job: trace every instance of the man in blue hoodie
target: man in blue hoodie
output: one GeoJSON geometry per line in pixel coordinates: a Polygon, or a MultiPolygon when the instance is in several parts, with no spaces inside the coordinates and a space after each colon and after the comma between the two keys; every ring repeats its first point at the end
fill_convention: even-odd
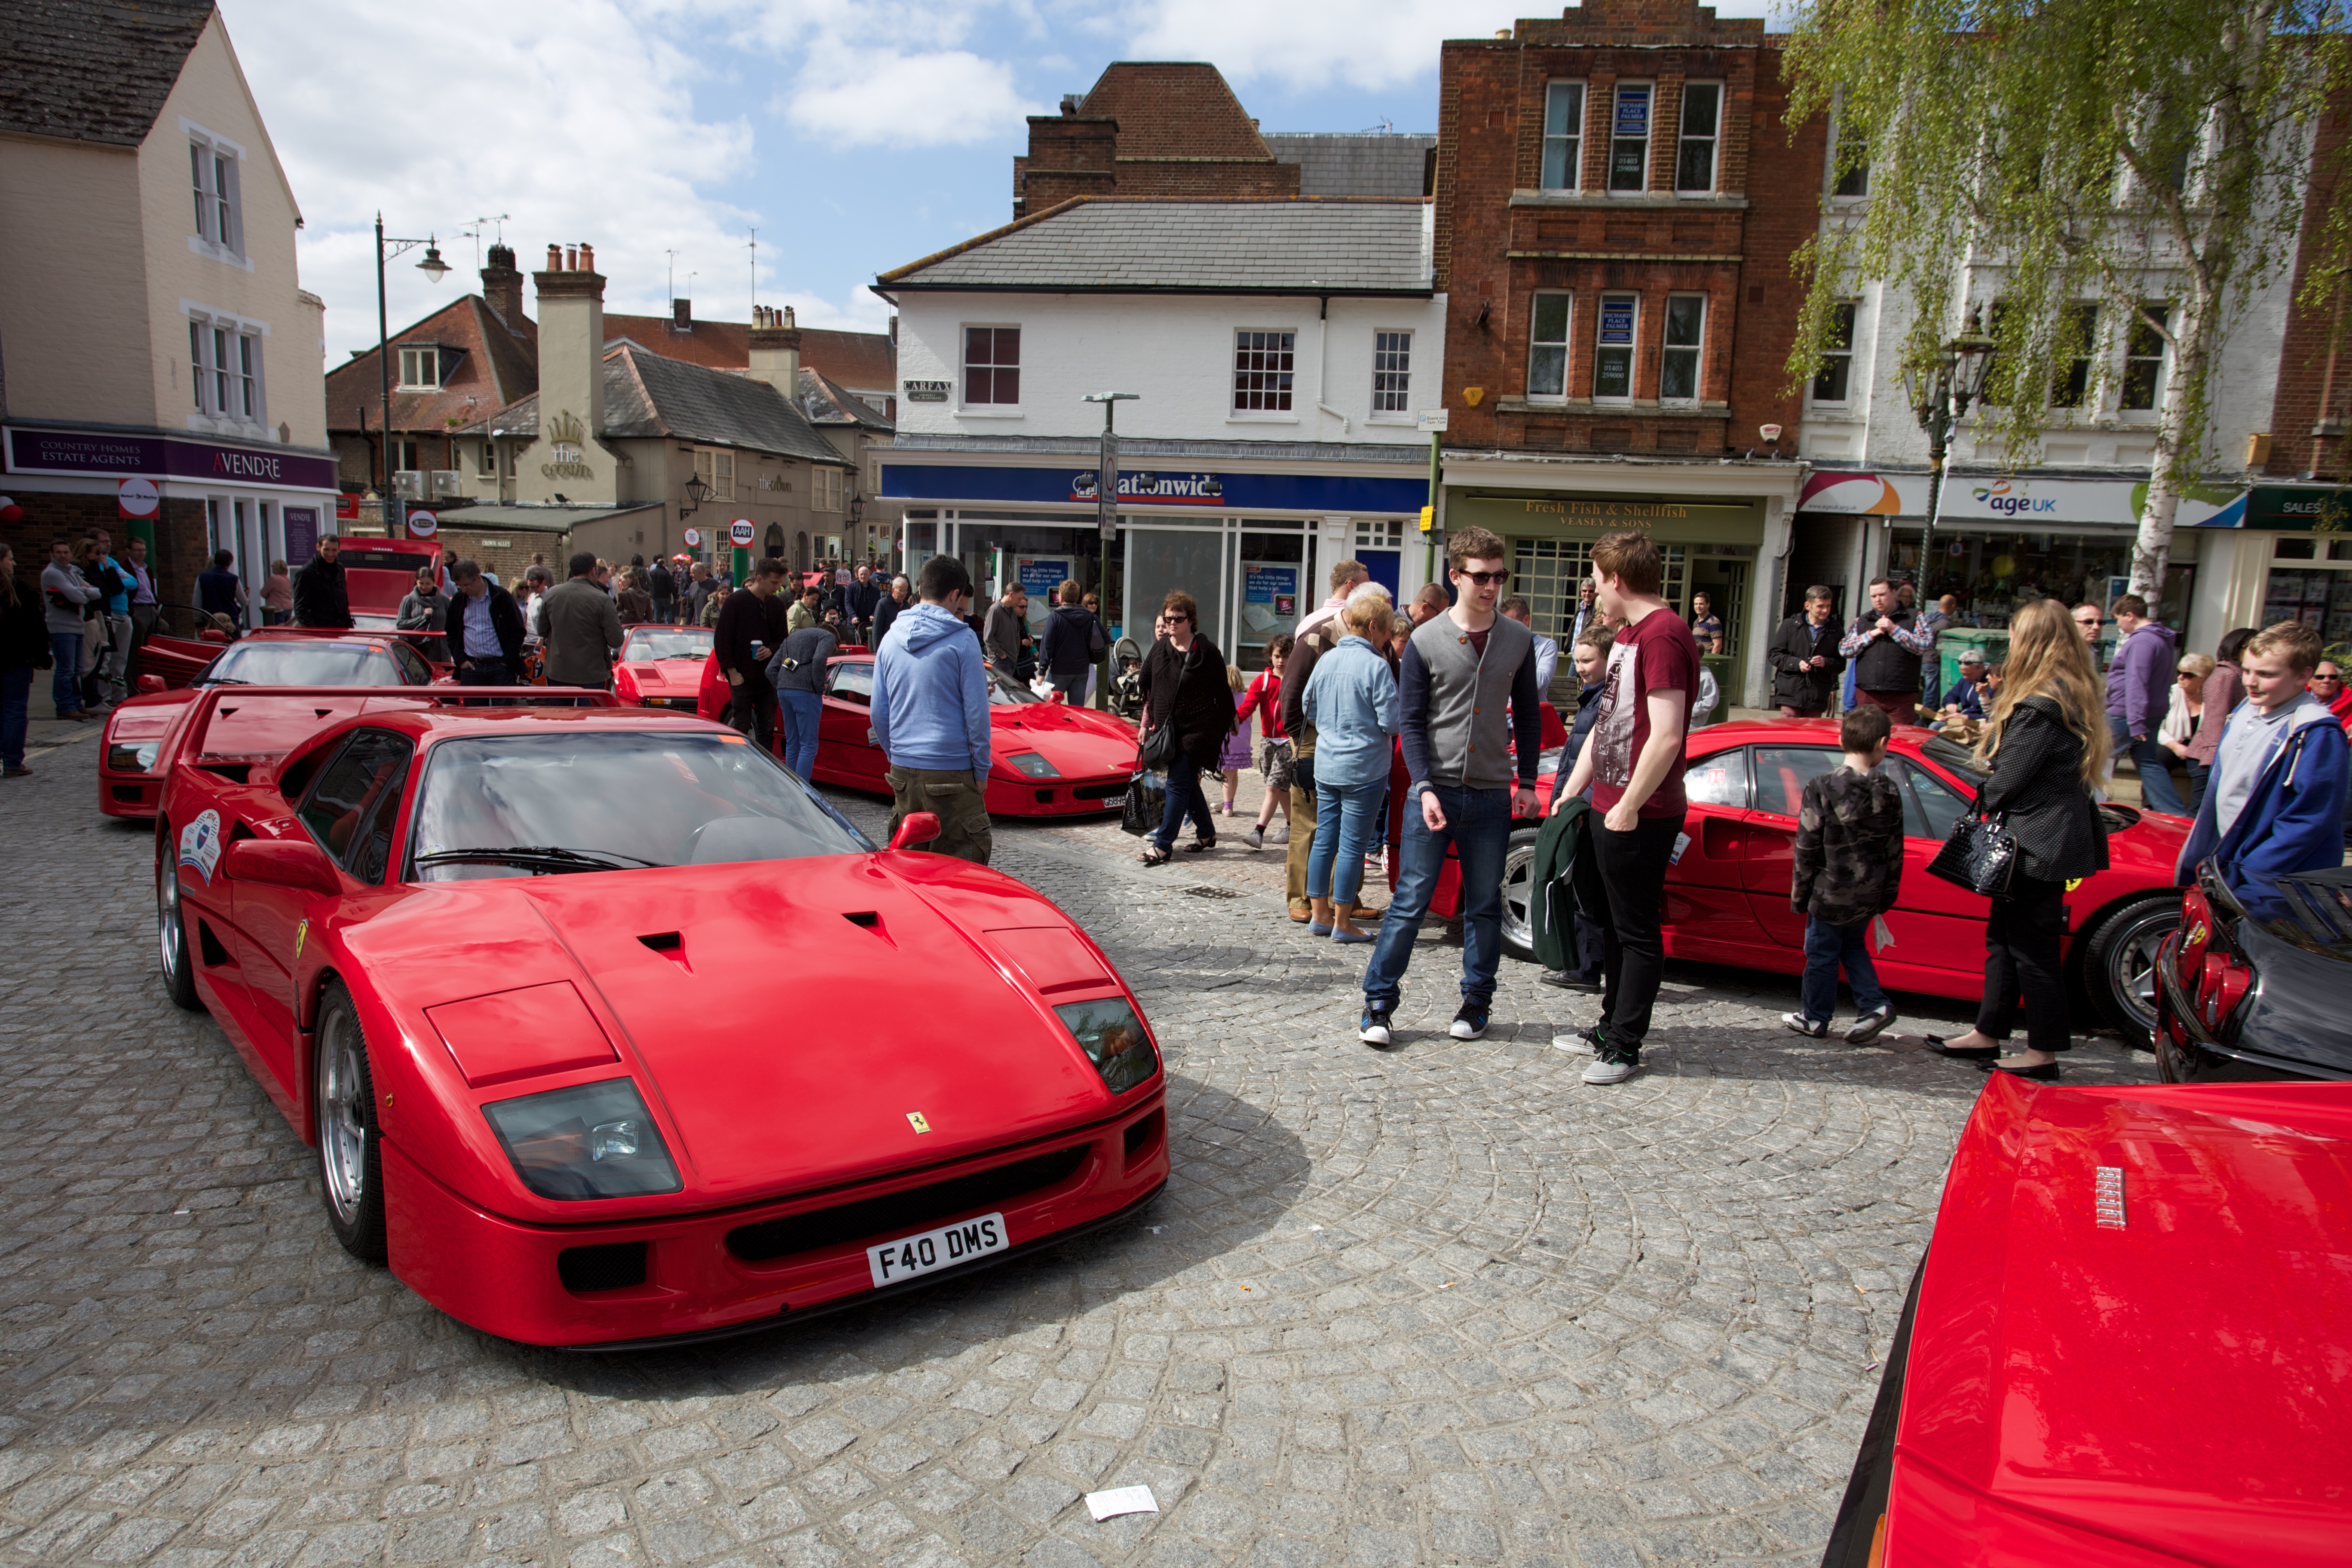
{"type": "Polygon", "coordinates": [[[2106,676],[2105,710],[2116,753],[2129,755],[2137,772],[2143,805],[2150,810],[2179,816],[2188,816],[2188,807],[2168,773],[2169,755],[2158,738],[2175,677],[2176,638],[2170,628],[2147,617],[2147,606],[2140,596],[2127,594],[2114,601],[2110,610],[2120,637],[2106,676]]]}
{"type": "Polygon", "coordinates": [[[939,554],[922,566],[916,585],[919,602],[893,619],[875,658],[871,714],[873,732],[889,764],[886,775],[893,790],[892,834],[914,812],[935,812],[941,825],[940,837],[929,847],[934,852],[988,864],[992,838],[983,795],[992,755],[988,689],[980,644],[962,616],[973,591],[970,575],[961,560],[939,554]]]}
{"type": "Polygon", "coordinates": [[[2239,659],[2246,696],[2227,717],[2202,803],[2176,868],[2176,881],[2187,886],[2208,858],[2250,914],[2271,919],[2280,907],[2276,889],[2279,878],[2342,864],[2341,824],[2352,777],[2352,760],[2343,726],[2305,686],[2319,659],[2321,643],[2315,628],[2283,621],[2248,640],[2239,659]]]}

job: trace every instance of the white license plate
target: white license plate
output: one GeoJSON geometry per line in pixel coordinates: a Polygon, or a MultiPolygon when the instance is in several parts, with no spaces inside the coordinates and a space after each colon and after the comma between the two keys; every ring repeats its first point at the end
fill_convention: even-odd
{"type": "Polygon", "coordinates": [[[867,1251],[872,1284],[878,1288],[961,1264],[975,1258],[1006,1250],[1010,1245],[1003,1215],[998,1212],[869,1247],[867,1251]]]}

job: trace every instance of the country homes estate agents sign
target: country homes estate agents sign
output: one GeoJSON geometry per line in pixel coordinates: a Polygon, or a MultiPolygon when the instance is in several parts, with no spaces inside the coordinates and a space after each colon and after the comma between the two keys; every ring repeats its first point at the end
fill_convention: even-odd
{"type": "Polygon", "coordinates": [[[246,447],[160,436],[123,435],[98,431],[8,426],[5,431],[6,470],[11,473],[204,481],[234,487],[332,491],[337,486],[336,460],[282,448],[246,447]]]}

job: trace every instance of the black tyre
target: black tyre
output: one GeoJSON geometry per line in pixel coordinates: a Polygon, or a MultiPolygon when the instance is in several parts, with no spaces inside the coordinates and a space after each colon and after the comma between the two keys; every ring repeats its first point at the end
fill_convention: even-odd
{"type": "Polygon", "coordinates": [[[2121,907],[2103,921],[2090,939],[2082,970],[2084,986],[2102,1016],[2133,1046],[2145,1050],[2153,1046],[2157,1018],[2157,961],[2161,942],[2179,928],[2180,903],[2178,894],[2141,898],[2121,907]]]}
{"type": "Polygon", "coordinates": [[[380,1135],[366,1040],[355,1007],[344,985],[336,981],[321,1000],[315,1037],[314,1113],[323,1205],[338,1240],[351,1255],[373,1265],[384,1262],[386,1252],[380,1135]]]}
{"type": "Polygon", "coordinates": [[[161,969],[171,1000],[183,1010],[200,1010],[202,1004],[195,990],[184,916],[180,899],[176,865],[168,827],[159,826],[156,870],[157,921],[161,969]]]}
{"type": "Polygon", "coordinates": [[[1501,935],[1505,953],[1522,962],[1537,962],[1532,932],[1531,905],[1534,890],[1532,868],[1539,829],[1533,827],[1515,828],[1507,843],[1502,889],[1501,935]]]}

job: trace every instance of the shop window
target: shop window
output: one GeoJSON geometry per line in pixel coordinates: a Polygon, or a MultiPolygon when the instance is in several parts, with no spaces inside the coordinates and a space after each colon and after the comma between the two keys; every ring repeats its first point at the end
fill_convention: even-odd
{"type": "Polygon", "coordinates": [[[2149,411],[2158,407],[2164,371],[2166,342],[2163,330],[2168,322],[2168,307],[2159,304],[2144,304],[2132,321],[2127,336],[2121,399],[2121,408],[2129,411],[2149,411]]]}
{"type": "MultiPolygon", "coordinates": [[[[1539,635],[1564,637],[1572,634],[1580,585],[1591,575],[1591,541],[1545,538],[1513,539],[1514,562],[1510,591],[1529,600],[1532,629],[1539,635]]],[[[1681,544],[1661,545],[1664,561],[1662,596],[1671,605],[1682,605],[1689,572],[1688,547],[1681,544]]]]}
{"type": "Polygon", "coordinates": [[[2054,407],[2079,408],[2085,403],[2092,379],[2092,353],[2096,341],[2098,308],[2095,302],[2069,305],[2063,313],[2060,325],[2060,354],[2066,366],[2054,376],[2051,402],[2054,407]]]}
{"type": "Polygon", "coordinates": [[[1832,307],[1831,342],[1812,384],[1812,400],[1817,404],[1845,404],[1850,400],[1857,301],[1843,301],[1832,307]]]}
{"type": "Polygon", "coordinates": [[[1410,412],[1410,384],[1412,332],[1401,331],[1375,332],[1372,412],[1399,414],[1410,412]]]}
{"type": "Polygon", "coordinates": [[[734,454],[731,450],[698,447],[694,453],[695,474],[712,490],[711,500],[732,501],[735,498],[734,454]]]}
{"type": "Polygon", "coordinates": [[[1661,363],[1660,401],[1667,403],[1694,403],[1698,400],[1706,300],[1703,294],[1680,294],[1668,296],[1661,363]]]}
{"type": "Polygon", "coordinates": [[[195,233],[199,238],[237,258],[243,255],[238,181],[238,161],[233,150],[197,138],[189,143],[195,233]]]}
{"type": "Polygon", "coordinates": [[[969,406],[1014,406],[1020,404],[1020,329],[1016,327],[969,327],[965,329],[964,379],[964,404],[969,406]]]}
{"type": "Polygon", "coordinates": [[[2300,565],[2271,570],[2267,579],[2261,624],[2267,626],[2284,621],[2297,621],[2318,633],[2324,644],[2336,647],[2352,642],[2352,573],[2300,565]]]}
{"type": "Polygon", "coordinates": [[[1638,316],[1638,297],[1632,294],[1605,294],[1601,297],[1595,353],[1593,392],[1594,401],[1627,401],[1632,397],[1633,353],[1638,316]]]}
{"type": "Polygon", "coordinates": [[[398,371],[396,389],[405,391],[436,391],[441,386],[440,354],[438,347],[404,347],[398,350],[398,371]]]}
{"type": "Polygon", "coordinates": [[[1531,399],[1561,399],[1565,396],[1572,296],[1564,292],[1535,294],[1532,305],[1527,395],[1531,399]]]}
{"type": "Polygon", "coordinates": [[[1675,190],[1687,194],[1705,194],[1715,188],[1722,85],[1718,83],[1689,83],[1684,87],[1678,143],[1675,190]]]}
{"type": "Polygon", "coordinates": [[[1292,409],[1296,332],[1283,331],[1240,330],[1235,332],[1234,412],[1288,412],[1292,409]]]}
{"type": "Polygon", "coordinates": [[[1608,184],[1611,192],[1641,192],[1646,190],[1648,154],[1654,89],[1650,84],[1620,84],[1616,89],[1613,109],[1608,184]]]}
{"type": "Polygon", "coordinates": [[[1547,84],[1540,188],[1570,193],[1580,188],[1585,85],[1575,81],[1553,81],[1547,84]]]}

